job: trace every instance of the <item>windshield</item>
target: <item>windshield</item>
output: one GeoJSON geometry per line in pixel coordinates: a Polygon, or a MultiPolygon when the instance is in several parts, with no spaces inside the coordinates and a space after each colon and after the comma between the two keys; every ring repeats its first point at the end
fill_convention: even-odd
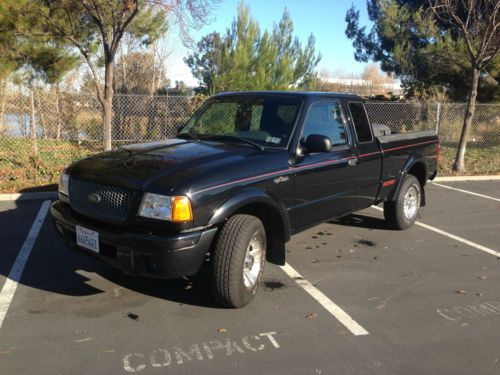
{"type": "MultiPolygon", "coordinates": [[[[286,147],[302,101],[298,98],[283,98],[273,97],[267,98],[245,97],[229,97],[215,98],[205,106],[189,121],[180,134],[186,134],[198,139],[208,139],[212,136],[226,136],[242,138],[251,141],[265,147],[286,147]]],[[[217,138],[222,141],[223,137],[217,138]]]]}

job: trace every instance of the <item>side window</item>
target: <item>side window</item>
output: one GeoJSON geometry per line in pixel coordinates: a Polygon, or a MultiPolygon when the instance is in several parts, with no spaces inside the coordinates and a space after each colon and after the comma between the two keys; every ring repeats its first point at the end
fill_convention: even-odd
{"type": "Polygon", "coordinates": [[[310,134],[317,134],[326,136],[330,139],[333,146],[348,144],[347,143],[345,128],[341,113],[340,105],[335,102],[319,102],[311,105],[306,117],[303,130],[303,137],[305,141],[310,134]]]}
{"type": "Polygon", "coordinates": [[[370,127],[366,113],[364,107],[362,103],[351,102],[348,105],[352,118],[355,129],[358,142],[368,142],[372,140],[372,135],[370,127]]]}

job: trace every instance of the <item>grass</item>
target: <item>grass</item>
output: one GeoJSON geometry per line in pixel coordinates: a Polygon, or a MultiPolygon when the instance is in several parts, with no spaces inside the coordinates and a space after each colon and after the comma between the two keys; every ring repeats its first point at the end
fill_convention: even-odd
{"type": "Polygon", "coordinates": [[[0,141],[0,193],[9,193],[27,191],[38,191],[55,190],[60,172],[69,164],[74,161],[85,157],[96,152],[93,149],[79,145],[77,142],[48,140],[38,140],[38,157],[33,156],[33,142],[25,139],[3,138],[0,141]]]}
{"type": "MultiPolygon", "coordinates": [[[[462,175],[493,175],[500,174],[500,146],[494,147],[481,148],[477,147],[467,147],[465,155],[465,166],[466,172],[462,175]]],[[[452,166],[454,162],[457,150],[454,148],[442,146],[441,151],[441,160],[439,164],[439,176],[450,176],[457,175],[457,173],[452,171],[452,166]]]]}
{"type": "MultiPolygon", "coordinates": [[[[37,157],[33,157],[33,146],[31,141],[25,139],[5,138],[0,138],[0,193],[10,193],[28,191],[40,191],[55,190],[59,174],[66,166],[75,161],[97,152],[101,144],[84,145],[69,141],[43,140],[38,140],[38,146],[39,152],[37,157]]],[[[466,170],[468,175],[477,174],[483,175],[490,174],[500,174],[500,146],[484,148],[467,147],[466,155],[466,170]]],[[[450,170],[456,153],[455,148],[442,146],[439,175],[443,176],[456,174],[450,170]]]]}

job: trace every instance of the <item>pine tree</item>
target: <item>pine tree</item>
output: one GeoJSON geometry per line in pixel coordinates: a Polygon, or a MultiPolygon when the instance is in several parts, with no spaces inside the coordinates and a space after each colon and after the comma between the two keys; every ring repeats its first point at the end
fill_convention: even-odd
{"type": "Polygon", "coordinates": [[[222,37],[219,33],[209,34],[203,37],[197,45],[197,50],[185,60],[194,75],[200,82],[199,91],[212,95],[217,92],[243,90],[287,90],[305,88],[312,86],[316,79],[315,69],[322,56],[316,53],[314,35],[310,36],[304,48],[298,38],[293,36],[293,23],[289,12],[285,10],[279,23],[274,26],[272,32],[265,30],[262,34],[258,23],[251,15],[249,8],[241,2],[238,7],[238,13],[231,26],[222,37]]]}

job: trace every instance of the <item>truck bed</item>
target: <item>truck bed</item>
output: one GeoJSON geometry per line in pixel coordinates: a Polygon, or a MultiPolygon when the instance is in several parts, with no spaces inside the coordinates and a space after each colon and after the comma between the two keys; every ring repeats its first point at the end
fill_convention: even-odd
{"type": "MultiPolygon", "coordinates": [[[[382,184],[378,194],[377,201],[379,202],[391,197],[395,192],[395,187],[398,181],[402,176],[402,171],[409,171],[409,165],[418,165],[420,169],[416,175],[422,176],[420,180],[423,187],[427,180],[433,178],[436,174],[438,164],[439,146],[438,136],[435,131],[420,131],[416,132],[398,133],[385,136],[376,137],[378,141],[382,154],[382,165],[381,178],[382,184]]],[[[423,202],[425,205],[425,198],[423,202]]]]}
{"type": "Polygon", "coordinates": [[[427,131],[408,132],[398,133],[393,133],[389,135],[381,136],[376,137],[381,145],[382,146],[391,143],[400,141],[420,139],[427,138],[435,138],[437,142],[437,135],[435,130],[429,130],[427,131]]]}

